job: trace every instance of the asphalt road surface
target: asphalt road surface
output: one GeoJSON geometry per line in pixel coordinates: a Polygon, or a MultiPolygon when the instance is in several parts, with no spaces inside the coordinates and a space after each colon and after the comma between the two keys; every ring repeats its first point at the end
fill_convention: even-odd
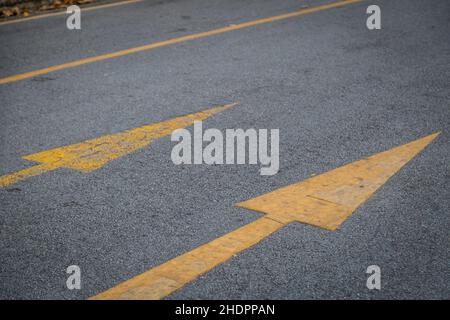
{"type": "Polygon", "coordinates": [[[81,30],[67,30],[65,14],[0,26],[0,78],[15,79],[0,84],[0,176],[35,166],[23,156],[202,111],[213,106],[239,102],[233,107],[204,120],[204,128],[280,129],[280,171],[274,176],[259,175],[259,165],[174,165],[170,157],[174,144],[167,135],[90,173],[62,167],[0,188],[0,299],[87,299],[263,216],[259,212],[237,208],[234,204],[434,133],[442,133],[363,204],[335,232],[295,221],[168,295],[167,299],[425,299],[450,299],[449,248],[450,167],[450,2],[446,0],[383,0],[359,2],[150,49],[16,79],[11,77],[87,58],[327,4],[331,1],[188,0],[184,1],[145,1],[81,12],[81,30]],[[368,30],[366,8],[372,3],[381,6],[381,30],[368,30]],[[81,270],[81,290],[68,290],[66,267],[77,264],[81,270]],[[368,290],[366,268],[375,264],[381,269],[381,290],[368,290]]]}

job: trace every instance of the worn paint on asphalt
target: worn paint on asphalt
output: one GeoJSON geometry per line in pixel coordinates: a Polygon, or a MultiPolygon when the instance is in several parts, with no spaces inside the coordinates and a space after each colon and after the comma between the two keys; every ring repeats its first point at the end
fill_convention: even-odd
{"type": "Polygon", "coordinates": [[[299,183],[294,184],[237,204],[237,206],[267,213],[267,215],[240,228],[164,263],[91,298],[96,300],[105,299],[162,299],[220,264],[230,259],[235,255],[251,247],[289,223],[296,221],[307,223],[330,230],[334,230],[344,221],[379,188],[408,162],[437,137],[439,132],[415,141],[349,164],[299,183]]]}

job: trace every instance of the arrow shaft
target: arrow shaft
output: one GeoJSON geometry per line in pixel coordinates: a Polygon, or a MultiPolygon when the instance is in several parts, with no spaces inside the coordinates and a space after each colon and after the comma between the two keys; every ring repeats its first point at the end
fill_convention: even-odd
{"type": "Polygon", "coordinates": [[[254,221],[197,248],[168,261],[91,298],[94,300],[130,299],[134,300],[149,299],[162,299],[220,264],[230,259],[235,255],[251,247],[278,230],[287,225],[267,217],[263,217],[254,221]]]}
{"type": "Polygon", "coordinates": [[[50,163],[44,163],[38,165],[5,175],[0,177],[0,187],[4,187],[18,182],[27,178],[39,175],[46,172],[54,170],[60,166],[50,163]]]}

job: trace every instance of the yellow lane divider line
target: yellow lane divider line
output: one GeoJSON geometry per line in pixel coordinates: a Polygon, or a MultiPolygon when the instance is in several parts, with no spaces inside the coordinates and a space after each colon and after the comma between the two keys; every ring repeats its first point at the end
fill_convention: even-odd
{"type": "Polygon", "coordinates": [[[208,37],[235,30],[237,30],[276,21],[284,20],[290,18],[317,12],[340,7],[351,4],[360,2],[363,0],[344,0],[314,7],[303,9],[289,13],[243,23],[228,26],[204,32],[180,37],[123,50],[82,59],[62,64],[2,78],[0,78],[0,84],[4,84],[54,72],[92,63],[119,57],[139,52],[184,42],[208,37]]]}
{"type": "Polygon", "coordinates": [[[439,132],[415,141],[349,164],[312,178],[237,204],[237,206],[263,212],[267,215],[238,229],[166,262],[95,296],[90,299],[96,300],[107,299],[162,299],[222,263],[230,259],[237,254],[251,247],[281,228],[294,221],[302,222],[330,230],[334,230],[341,224],[362,204],[393,175],[437,137],[439,132]]]}
{"type": "Polygon", "coordinates": [[[39,175],[45,172],[61,168],[68,168],[78,170],[84,172],[89,172],[99,169],[105,165],[110,161],[131,153],[146,146],[156,139],[169,135],[176,129],[189,126],[196,121],[202,121],[217,113],[237,105],[234,103],[208,109],[200,112],[172,119],[158,123],[148,125],[118,133],[104,136],[79,143],[36,153],[22,157],[24,159],[41,163],[41,164],[20,171],[5,175],[0,177],[0,187],[4,187],[33,176],[39,175]]]}
{"type": "MultiPolygon", "coordinates": [[[[28,17],[20,18],[12,20],[8,20],[0,22],[0,26],[18,23],[27,21],[40,19],[55,16],[65,15],[66,14],[66,10],[61,10],[63,11],[51,12],[53,13],[39,14],[28,17]]],[[[128,1],[115,2],[106,4],[102,4],[85,7],[81,7],[81,11],[83,12],[114,7],[129,4],[136,3],[144,1],[145,0],[126,0],[128,1]]]]}

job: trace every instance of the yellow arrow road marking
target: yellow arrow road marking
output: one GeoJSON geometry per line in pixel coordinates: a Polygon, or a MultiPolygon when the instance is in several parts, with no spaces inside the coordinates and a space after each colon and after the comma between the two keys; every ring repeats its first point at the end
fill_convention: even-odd
{"type": "Polygon", "coordinates": [[[139,52],[184,42],[208,37],[227,32],[241,29],[272,22],[283,20],[294,17],[317,12],[330,9],[344,6],[350,4],[361,2],[363,0],[343,0],[345,1],[334,2],[329,4],[303,9],[289,13],[271,17],[233,25],[195,34],[180,37],[158,42],[152,43],[142,46],[127,49],[110,53],[77,60],[70,62],[41,69],[33,71],[1,78],[0,79],[0,84],[4,84],[29,78],[40,75],[46,74],[57,71],[71,68],[91,63],[119,57],[139,52]]]}
{"type": "Polygon", "coordinates": [[[48,150],[22,157],[24,159],[41,163],[42,164],[0,177],[0,188],[17,182],[26,178],[59,168],[68,168],[88,172],[101,168],[110,161],[131,153],[146,146],[156,139],[169,135],[176,129],[186,127],[194,123],[194,121],[202,121],[217,113],[236,105],[236,103],[212,108],[196,113],[153,124],[147,125],[134,129],[89,140],[79,143],[48,150]]]}
{"type": "Polygon", "coordinates": [[[334,230],[343,222],[380,187],[393,175],[436,137],[437,133],[415,141],[349,164],[309,179],[274,191],[258,197],[237,204],[237,206],[268,214],[273,219],[286,223],[297,221],[313,225],[330,230],[334,230]]]}
{"type": "Polygon", "coordinates": [[[288,186],[250,200],[237,204],[237,206],[251,209],[266,213],[267,215],[240,228],[158,266],[91,298],[95,300],[110,299],[161,299],[172,293],[218,265],[228,260],[237,254],[256,244],[268,236],[291,222],[298,221],[307,223],[327,229],[334,230],[394,174],[433,140],[437,137],[437,133],[398,147],[352,163],[299,183],[288,186]]]}

